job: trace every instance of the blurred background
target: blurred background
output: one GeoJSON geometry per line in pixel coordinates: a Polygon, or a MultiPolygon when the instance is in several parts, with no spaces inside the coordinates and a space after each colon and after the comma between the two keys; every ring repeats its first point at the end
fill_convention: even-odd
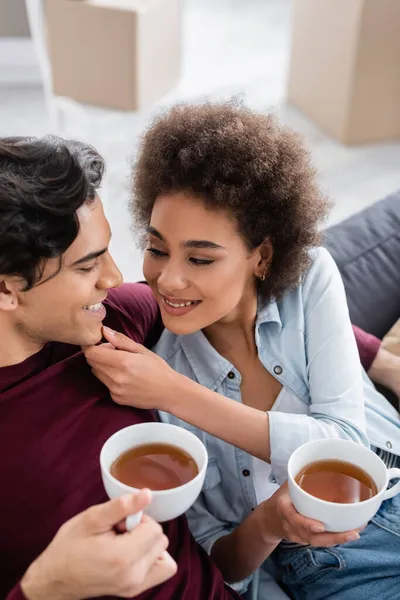
{"type": "Polygon", "coordinates": [[[126,205],[129,191],[129,170],[140,135],[153,115],[177,100],[198,102],[236,97],[261,112],[275,111],[282,121],[303,134],[319,173],[320,184],[335,204],[328,224],[336,223],[399,188],[400,178],[400,1],[392,0],[0,0],[0,135],[42,135],[49,132],[90,142],[104,155],[108,171],[101,194],[114,235],[111,250],[126,279],[131,281],[141,278],[141,255],[133,242],[126,205]]]}

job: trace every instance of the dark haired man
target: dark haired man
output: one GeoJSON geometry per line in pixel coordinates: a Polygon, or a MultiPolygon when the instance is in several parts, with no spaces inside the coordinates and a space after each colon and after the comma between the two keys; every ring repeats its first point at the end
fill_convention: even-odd
{"type": "Polygon", "coordinates": [[[100,342],[102,322],[141,343],[154,344],[159,330],[158,312],[150,290],[140,284],[120,286],[121,276],[108,251],[110,232],[97,191],[103,172],[103,161],[92,147],[49,137],[43,139],[13,138],[0,140],[0,456],[0,479],[2,492],[0,503],[0,597],[9,600],[76,600],[89,597],[137,597],[158,600],[186,599],[192,600],[237,598],[233,591],[225,587],[220,574],[190,535],[184,517],[164,525],[164,534],[159,525],[146,518],[133,532],[117,535],[113,527],[130,513],[140,510],[149,502],[148,493],[107,503],[97,460],[101,446],[112,433],[125,426],[154,419],[153,412],[122,407],[112,402],[107,389],[92,375],[80,347],[100,342]]]}

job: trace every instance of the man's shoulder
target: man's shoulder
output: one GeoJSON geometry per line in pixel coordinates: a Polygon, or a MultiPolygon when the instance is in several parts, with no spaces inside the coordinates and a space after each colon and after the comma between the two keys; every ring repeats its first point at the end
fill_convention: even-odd
{"type": "Polygon", "coordinates": [[[130,337],[139,343],[145,343],[149,346],[154,344],[157,340],[162,330],[162,326],[158,306],[151,290],[147,284],[143,283],[125,283],[118,287],[109,291],[108,296],[105,302],[107,313],[104,324],[130,337]]]}

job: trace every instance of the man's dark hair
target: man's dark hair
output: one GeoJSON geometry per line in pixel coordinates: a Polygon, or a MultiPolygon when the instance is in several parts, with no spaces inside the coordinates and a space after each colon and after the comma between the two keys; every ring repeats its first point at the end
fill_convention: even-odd
{"type": "Polygon", "coordinates": [[[296,285],[310,263],[310,249],[321,243],[320,226],[331,206],[318,188],[315,171],[311,164],[309,155],[299,137],[292,131],[280,125],[272,115],[259,114],[234,102],[197,105],[177,105],[155,119],[143,138],[136,167],[133,173],[133,194],[131,205],[139,232],[145,235],[157,197],[177,192],[184,192],[199,197],[211,209],[223,211],[232,218],[249,249],[253,250],[265,240],[270,238],[274,251],[271,269],[265,281],[260,283],[260,289],[266,298],[278,298],[296,285]]]}
{"type": "Polygon", "coordinates": [[[41,139],[24,137],[0,138],[0,275],[17,275],[26,281],[25,289],[29,289],[40,281],[46,261],[51,258],[60,257],[74,241],[78,234],[79,226],[77,211],[84,203],[93,201],[104,174],[104,161],[92,146],[80,142],[64,140],[55,136],[47,136],[41,139]]]}

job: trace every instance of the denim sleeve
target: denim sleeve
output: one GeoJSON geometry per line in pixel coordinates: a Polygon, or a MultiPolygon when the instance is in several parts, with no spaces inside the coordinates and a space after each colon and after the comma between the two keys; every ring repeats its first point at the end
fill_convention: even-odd
{"type": "Polygon", "coordinates": [[[339,271],[328,251],[321,248],[316,251],[315,259],[303,283],[302,289],[305,318],[305,336],[308,380],[310,397],[310,415],[288,414],[272,411],[269,415],[272,472],[279,484],[287,479],[287,462],[292,452],[301,445],[311,440],[323,438],[338,438],[347,439],[370,446],[366,435],[362,372],[359,356],[351,324],[343,285],[339,271]]]}
{"type": "Polygon", "coordinates": [[[214,544],[219,538],[229,534],[234,530],[234,527],[227,522],[220,521],[209,512],[204,501],[204,494],[201,493],[194,505],[190,508],[186,514],[191,532],[196,541],[210,554],[214,544]]]}
{"type": "MultiPolygon", "coordinates": [[[[210,554],[213,546],[216,541],[222,537],[228,535],[233,532],[236,527],[229,523],[219,520],[208,511],[204,498],[204,494],[201,493],[194,505],[190,508],[186,514],[191,532],[196,541],[210,554]]],[[[241,595],[245,593],[252,579],[252,575],[244,580],[231,585],[235,591],[241,595]]]]}

